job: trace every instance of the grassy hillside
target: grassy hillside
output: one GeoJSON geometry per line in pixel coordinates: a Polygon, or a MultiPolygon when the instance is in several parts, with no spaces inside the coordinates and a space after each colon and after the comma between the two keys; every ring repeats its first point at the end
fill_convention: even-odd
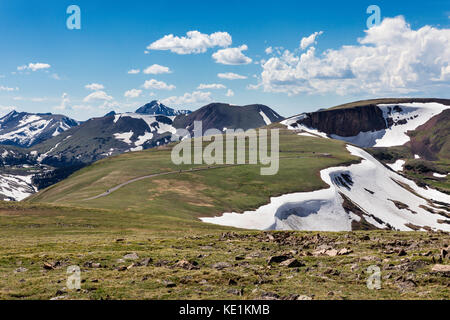
{"type": "Polygon", "coordinates": [[[32,196],[27,201],[34,203],[43,202],[93,208],[142,212],[157,216],[168,216],[188,218],[214,215],[227,211],[243,211],[258,207],[269,202],[269,197],[296,191],[307,191],[327,187],[319,176],[319,171],[324,168],[360,160],[348,153],[343,142],[326,139],[321,139],[298,136],[285,129],[281,129],[280,138],[280,165],[278,174],[271,176],[260,176],[260,165],[244,165],[213,168],[201,171],[191,171],[178,173],[179,169],[188,170],[192,168],[207,168],[206,164],[176,166],[170,161],[171,146],[134,153],[129,153],[99,161],[79,171],[67,179],[32,196]],[[134,178],[161,172],[172,172],[172,174],[145,179],[129,184],[106,196],[93,200],[83,200],[100,194],[113,187],[134,178]]]}
{"type": "Polygon", "coordinates": [[[450,109],[448,109],[433,117],[427,122],[408,134],[411,138],[411,140],[407,145],[411,148],[412,152],[420,154],[428,160],[437,160],[449,163],[450,155],[450,109]]]}
{"type": "Polygon", "coordinates": [[[315,232],[250,232],[206,224],[193,220],[176,218],[172,216],[158,217],[144,213],[80,208],[38,204],[0,202],[0,299],[267,299],[294,299],[300,296],[315,299],[448,299],[448,281],[444,273],[431,271],[436,263],[448,263],[448,259],[439,253],[450,241],[449,234],[441,233],[373,231],[345,233],[315,232]],[[76,265],[81,269],[81,290],[72,290],[67,287],[67,266],[76,265]],[[381,290],[369,290],[365,282],[371,274],[366,269],[373,264],[381,268],[381,290]],[[293,268],[278,263],[267,263],[270,257],[280,255],[295,259],[300,263],[293,268]],[[344,254],[338,255],[316,253],[325,248],[346,249],[344,254]]]}

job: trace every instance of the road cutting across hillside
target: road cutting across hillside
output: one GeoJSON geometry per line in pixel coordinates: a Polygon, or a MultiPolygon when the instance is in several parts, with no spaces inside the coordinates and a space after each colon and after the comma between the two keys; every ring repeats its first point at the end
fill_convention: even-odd
{"type": "MultiPolygon", "coordinates": [[[[201,171],[213,169],[218,169],[222,168],[239,166],[246,165],[250,164],[230,164],[228,165],[208,166],[206,167],[192,168],[188,170],[170,171],[152,174],[134,178],[120,184],[114,187],[109,189],[105,192],[96,196],[84,199],[83,201],[88,201],[97,199],[103,197],[107,196],[113,192],[127,185],[144,179],[151,178],[159,176],[175,174],[188,173],[197,171],[201,171]]],[[[307,158],[305,157],[298,156],[296,157],[280,157],[280,159],[301,158],[307,158]]]]}

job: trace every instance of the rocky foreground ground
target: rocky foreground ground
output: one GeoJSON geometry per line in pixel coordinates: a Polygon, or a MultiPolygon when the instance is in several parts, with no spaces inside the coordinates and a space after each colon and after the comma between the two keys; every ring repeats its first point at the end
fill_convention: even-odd
{"type": "Polygon", "coordinates": [[[98,238],[96,244],[78,243],[75,239],[72,244],[54,244],[51,251],[48,247],[32,252],[11,252],[3,256],[1,262],[0,299],[36,298],[43,299],[292,299],[450,299],[449,233],[371,231],[367,232],[337,233],[284,232],[231,232],[174,238],[98,238]],[[67,267],[74,265],[80,266],[81,289],[69,289],[67,281],[67,267]]]}

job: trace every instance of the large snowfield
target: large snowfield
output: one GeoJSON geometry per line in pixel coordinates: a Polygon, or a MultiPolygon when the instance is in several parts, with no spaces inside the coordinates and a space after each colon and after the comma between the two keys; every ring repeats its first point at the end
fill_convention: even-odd
{"type": "Polygon", "coordinates": [[[362,149],[348,144],[347,148],[351,154],[362,158],[361,163],[351,165],[347,167],[334,167],[325,169],[320,172],[321,178],[328,184],[330,188],[309,192],[293,193],[271,198],[270,203],[261,207],[254,211],[247,211],[243,213],[224,213],[221,217],[201,218],[203,222],[248,229],[269,230],[299,230],[322,231],[348,231],[352,229],[352,220],[360,221],[361,217],[352,212],[346,212],[342,205],[344,201],[342,193],[361,209],[365,220],[376,227],[383,228],[391,227],[397,230],[414,230],[410,227],[422,227],[450,231],[450,225],[437,221],[446,219],[444,215],[430,213],[427,208],[436,211],[446,212],[439,204],[429,202],[433,200],[450,204],[450,196],[435,190],[418,187],[414,182],[390,170],[362,149]]]}
{"type": "MultiPolygon", "coordinates": [[[[334,139],[342,140],[361,147],[384,147],[399,146],[411,141],[406,131],[414,130],[421,125],[425,123],[434,116],[439,114],[450,107],[439,103],[405,103],[401,104],[379,104],[378,106],[383,112],[384,118],[387,124],[388,118],[393,119],[393,125],[386,129],[375,131],[361,132],[355,136],[344,137],[333,134],[329,136],[334,139]],[[395,108],[396,106],[400,107],[401,111],[395,108]]],[[[301,130],[324,137],[328,136],[324,133],[319,131],[299,124],[295,128],[290,125],[308,115],[303,114],[284,120],[282,123],[286,125],[291,129],[301,130]]]]}

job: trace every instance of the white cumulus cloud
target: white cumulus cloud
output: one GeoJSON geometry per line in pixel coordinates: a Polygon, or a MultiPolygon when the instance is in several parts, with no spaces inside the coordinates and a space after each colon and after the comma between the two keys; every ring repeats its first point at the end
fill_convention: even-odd
{"type": "Polygon", "coordinates": [[[140,96],[142,92],[142,90],[136,89],[133,89],[126,91],[124,94],[125,97],[130,98],[136,98],[140,96]]]}
{"type": "Polygon", "coordinates": [[[228,48],[219,50],[212,55],[212,56],[216,63],[218,63],[228,65],[235,65],[248,64],[252,62],[252,59],[244,55],[242,52],[248,49],[247,45],[242,45],[242,46],[234,48],[228,48]]]}
{"type": "Polygon", "coordinates": [[[0,91],[8,91],[6,92],[18,91],[19,89],[18,87],[12,88],[14,87],[0,86],[0,91]]]}
{"type": "Polygon", "coordinates": [[[139,74],[140,73],[140,69],[132,69],[128,71],[128,74],[139,74]]]}
{"type": "Polygon", "coordinates": [[[227,97],[231,97],[235,95],[234,94],[233,90],[229,89],[228,90],[226,94],[227,97]]]}
{"type": "Polygon", "coordinates": [[[232,44],[232,40],[231,35],[226,32],[217,32],[210,34],[204,34],[197,31],[188,31],[184,37],[175,36],[172,34],[166,35],[162,38],[150,44],[147,48],[149,50],[169,50],[174,53],[181,54],[204,53],[208,48],[217,47],[226,47],[232,44]]]}
{"type": "Polygon", "coordinates": [[[83,102],[89,102],[97,100],[109,101],[113,100],[113,97],[109,96],[106,92],[102,91],[95,91],[90,94],[83,99],[83,102]]]}
{"type": "Polygon", "coordinates": [[[144,75],[145,74],[158,74],[171,73],[171,71],[168,67],[162,66],[158,64],[154,64],[143,70],[144,75]]]}
{"type": "Polygon", "coordinates": [[[21,71],[26,70],[30,70],[35,71],[43,69],[47,69],[51,67],[51,65],[46,63],[41,63],[37,62],[39,63],[30,63],[27,65],[25,65],[17,67],[17,70],[21,71]]]}
{"type": "Polygon", "coordinates": [[[300,44],[300,48],[303,50],[310,46],[311,45],[315,43],[316,43],[316,37],[324,33],[322,32],[324,31],[318,31],[320,32],[315,32],[309,36],[307,37],[302,38],[300,44]]]}
{"type": "Polygon", "coordinates": [[[222,84],[213,83],[211,84],[201,84],[196,88],[199,89],[225,89],[226,87],[226,86],[222,84]]]}
{"type": "Polygon", "coordinates": [[[94,83],[89,84],[85,85],[85,88],[89,90],[95,91],[102,90],[105,88],[102,84],[94,83]]]}
{"type": "Polygon", "coordinates": [[[211,101],[212,100],[211,96],[211,92],[195,91],[191,93],[186,93],[182,96],[173,96],[162,100],[162,103],[168,105],[193,105],[201,103],[206,103],[211,101]]]}
{"type": "Polygon", "coordinates": [[[168,84],[162,81],[159,81],[155,79],[149,79],[151,80],[146,80],[143,86],[146,89],[166,90],[170,90],[175,89],[175,86],[171,84],[168,84]]]}
{"type": "Polygon", "coordinates": [[[247,79],[247,77],[245,76],[230,72],[226,73],[219,73],[216,75],[220,78],[230,80],[247,79]]]}
{"type": "Polygon", "coordinates": [[[70,102],[70,101],[69,97],[67,93],[63,93],[61,97],[61,101],[60,104],[54,107],[55,110],[65,110],[70,102]]]}

